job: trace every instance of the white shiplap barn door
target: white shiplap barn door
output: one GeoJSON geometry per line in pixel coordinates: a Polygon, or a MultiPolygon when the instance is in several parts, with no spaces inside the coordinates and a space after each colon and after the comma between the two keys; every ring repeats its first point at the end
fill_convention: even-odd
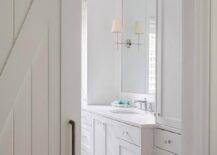
{"type": "Polygon", "coordinates": [[[59,0],[0,0],[0,155],[60,155],[60,118],[60,60],[60,4],[59,0]]]}

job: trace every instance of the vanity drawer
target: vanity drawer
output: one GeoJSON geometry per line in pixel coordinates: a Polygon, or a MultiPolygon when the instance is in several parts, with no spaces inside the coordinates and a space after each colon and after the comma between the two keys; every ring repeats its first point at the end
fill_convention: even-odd
{"type": "Polygon", "coordinates": [[[155,129],[154,132],[154,145],[158,147],[174,153],[179,154],[181,145],[181,135],[167,131],[160,129],[155,129]]]}
{"type": "Polygon", "coordinates": [[[121,139],[133,144],[138,145],[136,146],[141,146],[141,129],[136,127],[127,125],[128,124],[121,123],[117,123],[116,130],[116,136],[121,139]]]}

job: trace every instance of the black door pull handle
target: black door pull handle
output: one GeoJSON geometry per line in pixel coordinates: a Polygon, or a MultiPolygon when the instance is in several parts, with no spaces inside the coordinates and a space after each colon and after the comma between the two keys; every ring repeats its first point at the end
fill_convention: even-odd
{"type": "Polygon", "coordinates": [[[75,155],[75,122],[72,120],[70,120],[69,123],[71,125],[72,133],[71,132],[72,136],[72,155],[75,155]]]}

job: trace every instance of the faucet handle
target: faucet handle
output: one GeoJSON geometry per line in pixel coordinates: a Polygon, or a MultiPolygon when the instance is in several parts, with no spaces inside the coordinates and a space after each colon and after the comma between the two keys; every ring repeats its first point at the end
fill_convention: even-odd
{"type": "Polygon", "coordinates": [[[148,104],[147,102],[147,107],[146,111],[153,112],[153,110],[152,103],[150,101],[148,104]]]}
{"type": "Polygon", "coordinates": [[[143,102],[138,102],[139,104],[139,109],[143,109],[143,102]]]}

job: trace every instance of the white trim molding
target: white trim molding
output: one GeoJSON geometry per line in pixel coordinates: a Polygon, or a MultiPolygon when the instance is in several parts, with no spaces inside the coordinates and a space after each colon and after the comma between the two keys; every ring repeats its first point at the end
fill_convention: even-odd
{"type": "Polygon", "coordinates": [[[209,75],[210,43],[210,0],[183,0],[183,72],[183,106],[182,110],[183,122],[182,126],[183,128],[182,151],[182,155],[209,155],[209,112],[210,114],[209,105],[209,75]]]}
{"type": "Polygon", "coordinates": [[[217,43],[216,45],[217,37],[217,1],[215,0],[211,0],[211,45],[210,64],[210,155],[216,155],[217,149],[217,108],[217,95],[216,97],[217,91],[217,51],[216,53],[217,47],[217,43]]]}

